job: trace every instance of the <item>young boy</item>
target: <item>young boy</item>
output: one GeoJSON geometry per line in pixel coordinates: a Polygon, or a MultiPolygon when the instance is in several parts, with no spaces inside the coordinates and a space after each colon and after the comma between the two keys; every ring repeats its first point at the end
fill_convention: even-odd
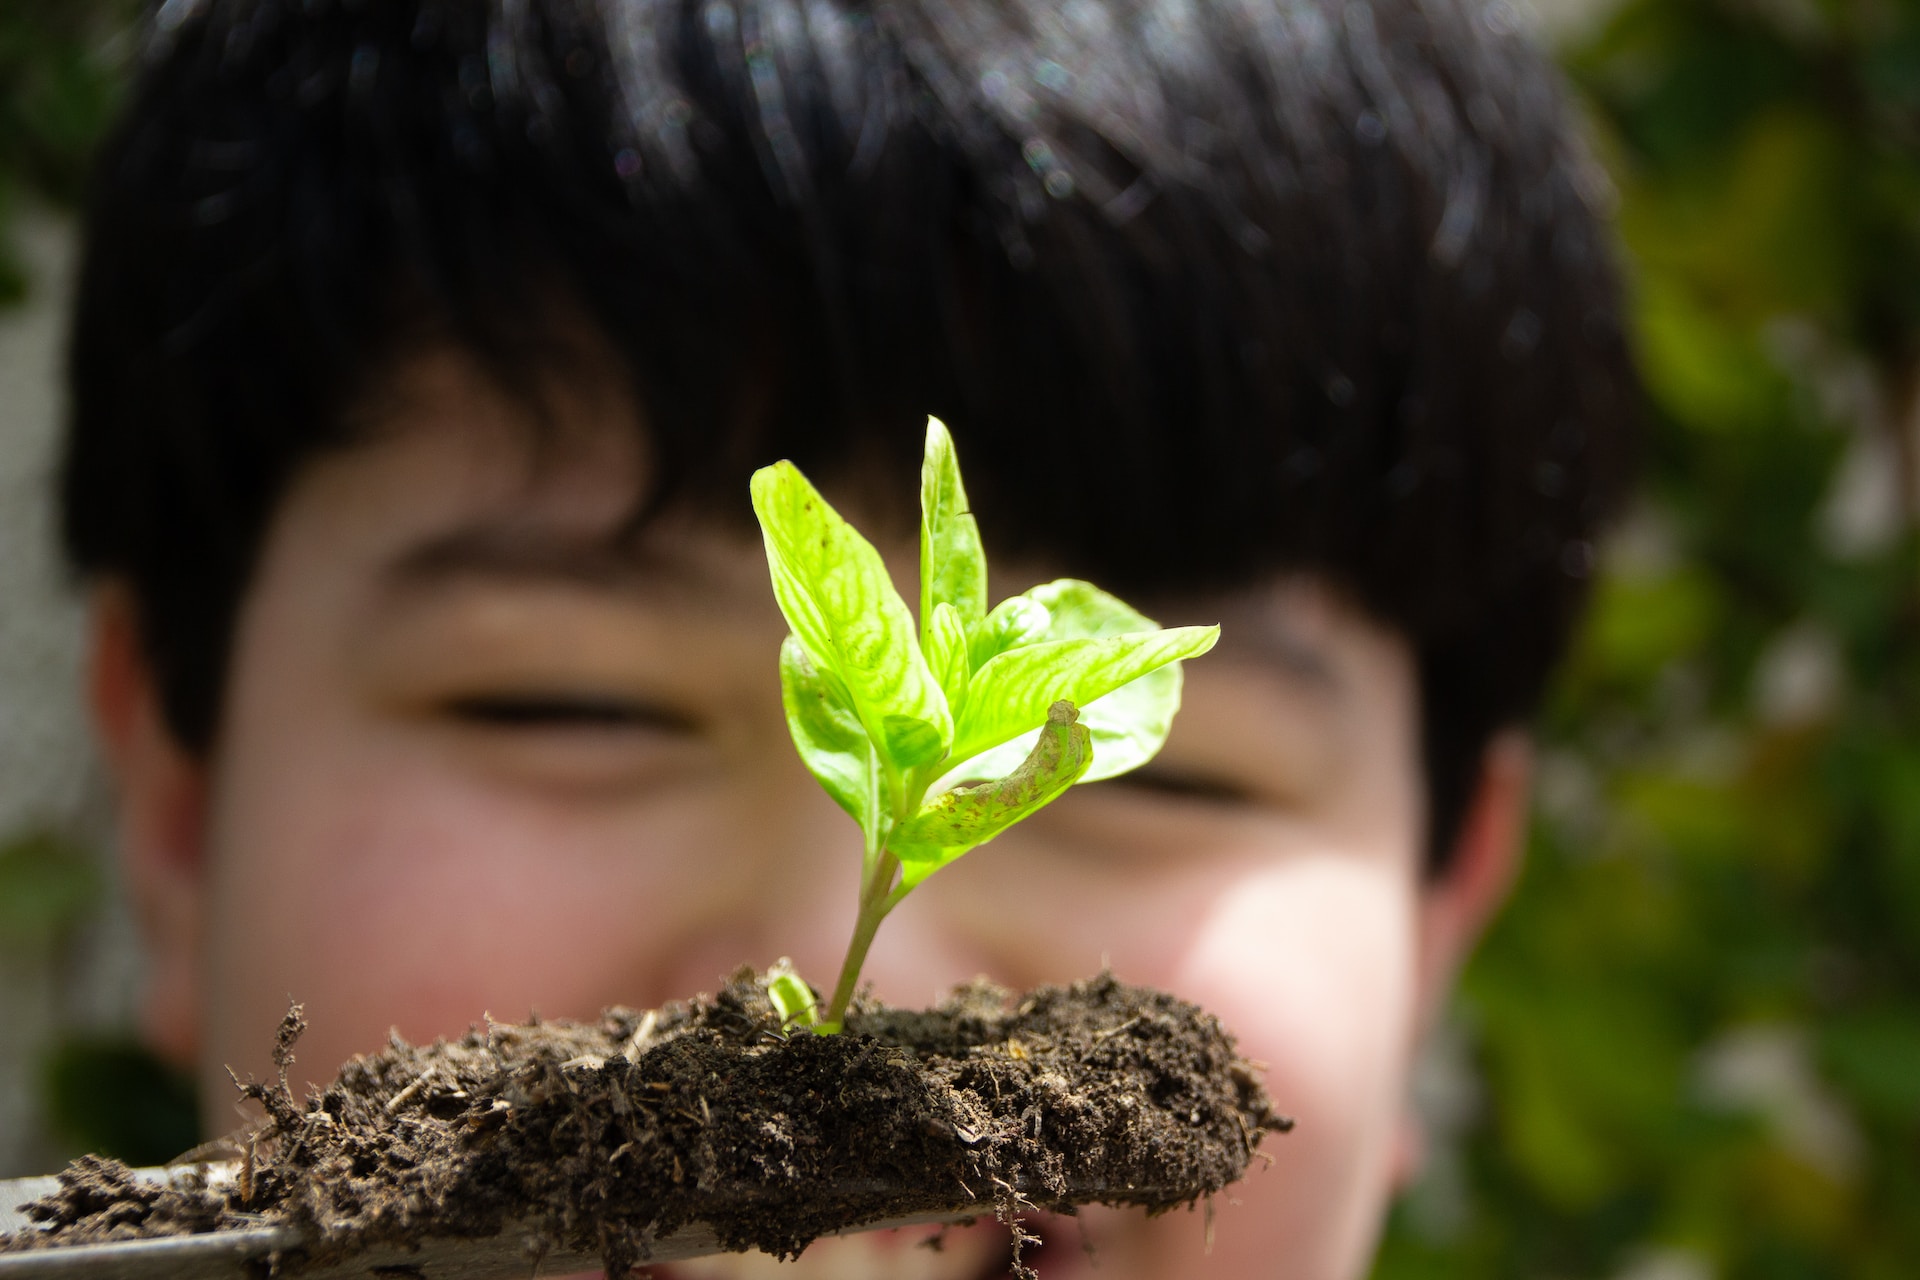
{"type": "MultiPolygon", "coordinates": [[[[1099,1211],[1044,1226],[1043,1275],[1353,1277],[1365,1271],[1384,1205],[1418,1158],[1405,1100],[1414,1044],[1510,876],[1522,836],[1528,717],[1584,592],[1593,531],[1619,495],[1633,388],[1594,190],[1552,75],[1503,7],[1448,0],[362,0],[168,0],[155,14],[138,83],[96,181],[72,360],[75,411],[64,476],[66,546],[95,591],[92,705],[121,789],[124,852],[151,959],[144,1028],[156,1048],[199,1072],[210,1133],[233,1123],[226,1064],[256,1072],[290,993],[309,1010],[300,1069],[315,1078],[387,1037],[455,1035],[483,1014],[577,1016],[693,994],[739,964],[789,955],[818,984],[835,972],[854,910],[859,837],[794,758],[778,701],[779,620],[745,499],[752,467],[790,456],[909,568],[917,453],[929,412],[951,424],[1003,595],[1062,572],[1090,578],[1171,623],[1223,622],[1220,648],[1187,668],[1186,707],[1160,760],[1128,778],[1086,787],[936,877],[883,928],[866,972],[882,998],[918,1003],[979,972],[1016,987],[1114,970],[1196,1000],[1224,1018],[1298,1127],[1221,1207],[1210,1256],[1197,1218],[1099,1211]]],[[[938,1253],[876,1236],[820,1244],[785,1274],[979,1276],[997,1268],[995,1237],[958,1234],[938,1253]]],[[[746,1275],[765,1262],[735,1257],[699,1274],[746,1275]]]]}

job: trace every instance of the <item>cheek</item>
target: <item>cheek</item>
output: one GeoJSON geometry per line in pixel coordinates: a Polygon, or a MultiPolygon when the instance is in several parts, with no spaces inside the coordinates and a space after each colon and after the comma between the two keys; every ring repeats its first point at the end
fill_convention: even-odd
{"type": "Polygon", "coordinates": [[[1413,1001],[1414,899],[1404,875],[1349,856],[1299,857],[1283,865],[1249,872],[1224,885],[1195,922],[1191,942],[1177,961],[1173,985],[1205,1003],[1242,1036],[1245,1054],[1275,1064],[1274,1090],[1300,1090],[1304,1102],[1346,1097],[1375,1076],[1398,1079],[1398,1059],[1407,1045],[1413,1001]]]}
{"type": "Polygon", "coordinates": [[[1296,1130],[1263,1143],[1272,1167],[1255,1170],[1220,1209],[1212,1275],[1265,1275],[1278,1254],[1294,1259],[1288,1275],[1341,1278],[1363,1272],[1391,1185],[1414,1021],[1412,886],[1399,866],[1331,856],[1305,857],[1239,878],[1213,901],[1170,985],[1212,1009],[1239,1036],[1242,1055],[1268,1064],[1265,1082],[1279,1109],[1297,1120],[1296,1130]]]}
{"type": "Polygon", "coordinates": [[[289,995],[306,1002],[311,1029],[300,1051],[305,1072],[322,1079],[347,1056],[382,1044],[390,1026],[412,1040],[458,1033],[485,1012],[512,1021],[536,1010],[550,1016],[592,1016],[605,1004],[644,998],[635,988],[652,955],[683,953],[677,939],[708,914],[710,886],[687,851],[721,842],[707,807],[683,797],[652,804],[585,806],[507,793],[403,752],[362,742],[352,751],[290,751],[234,762],[224,778],[227,801],[215,814],[206,983],[207,1065],[241,1062],[264,1074],[260,1058],[289,995]],[[673,902],[681,908],[666,923],[648,917],[646,903],[673,902]]]}
{"type": "MultiPolygon", "coordinates": [[[[1300,834],[1281,847],[1256,843],[1102,873],[1095,865],[1053,856],[1029,837],[964,858],[929,909],[955,913],[952,935],[990,944],[977,967],[1018,985],[1082,978],[1107,958],[1122,979],[1166,988],[1213,1011],[1236,1036],[1243,1056],[1268,1065],[1262,1080],[1281,1111],[1297,1119],[1295,1131],[1267,1139],[1248,1177],[1217,1200],[1213,1250],[1201,1258],[1202,1226],[1185,1213],[1154,1219],[1096,1210],[1083,1215],[1090,1238],[1099,1246],[1102,1274],[1120,1280],[1172,1276],[1250,1277],[1283,1274],[1294,1280],[1346,1280],[1363,1274],[1391,1188],[1415,1023],[1416,874],[1412,836],[1403,832],[1323,846],[1300,834]]],[[[1078,1262],[1060,1274],[1084,1280],[1078,1262]]]]}

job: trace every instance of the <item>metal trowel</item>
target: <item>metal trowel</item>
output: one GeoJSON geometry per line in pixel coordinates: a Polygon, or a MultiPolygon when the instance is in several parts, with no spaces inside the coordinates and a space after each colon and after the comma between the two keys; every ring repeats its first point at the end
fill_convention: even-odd
{"type": "MultiPolygon", "coordinates": [[[[305,1242],[296,1228],[263,1220],[260,1225],[207,1233],[87,1245],[63,1246],[0,1255],[0,1280],[256,1280],[267,1273],[274,1254],[299,1248],[305,1242]]],[[[552,1277],[601,1268],[597,1255],[539,1248],[530,1234],[510,1228],[486,1238],[427,1237],[415,1248],[387,1245],[372,1247],[329,1265],[289,1267],[284,1274],[308,1280],[455,1280],[524,1280],[535,1275],[552,1277]]],[[[55,1176],[0,1180],[0,1234],[38,1230],[20,1208],[59,1189],[55,1176]]],[[[696,1223],[653,1244],[649,1262],[666,1263],[724,1252],[710,1227],[696,1223]]],[[[853,1225],[835,1235],[914,1225],[959,1222],[993,1215],[993,1204],[959,1206],[949,1211],[892,1218],[853,1225]]],[[[160,1184],[191,1169],[204,1173],[213,1184],[235,1177],[235,1165],[221,1164],[135,1170],[137,1176],[160,1184]]]]}

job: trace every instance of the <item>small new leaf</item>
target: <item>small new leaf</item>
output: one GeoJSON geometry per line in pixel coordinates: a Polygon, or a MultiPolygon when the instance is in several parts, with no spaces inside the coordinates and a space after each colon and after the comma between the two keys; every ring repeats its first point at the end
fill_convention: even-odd
{"type": "Polygon", "coordinates": [[[933,764],[943,756],[946,750],[946,741],[938,728],[916,717],[899,715],[886,715],[882,721],[882,741],[885,755],[901,770],[910,770],[933,764]]]}
{"type": "Polygon", "coordinates": [[[818,1021],[818,1009],[815,995],[810,986],[793,970],[790,959],[783,957],[768,970],[766,977],[767,993],[780,1018],[783,1029],[795,1026],[811,1027],[818,1021]]]}
{"type": "Polygon", "coordinates": [[[930,626],[926,628],[926,658],[947,699],[950,709],[956,710],[964,705],[970,685],[971,668],[967,635],[957,610],[944,600],[934,605],[930,626]]]}
{"type": "Polygon", "coordinates": [[[921,484],[920,567],[920,617],[923,647],[932,655],[935,605],[945,603],[955,611],[964,628],[979,623],[987,611],[987,567],[977,523],[968,506],[950,433],[937,418],[928,419],[921,484]]]}
{"type": "Polygon", "coordinates": [[[997,606],[969,631],[969,659],[972,670],[977,671],[993,658],[1004,652],[1039,641],[1048,635],[1051,621],[1047,608],[1029,594],[1010,597],[997,606]]]}
{"type": "Polygon", "coordinates": [[[1034,747],[1016,771],[999,780],[948,791],[895,830],[889,845],[902,863],[902,884],[910,889],[938,869],[1034,813],[1082,778],[1093,760],[1089,730],[1079,722],[1074,703],[1062,699],[1051,706],[1034,747]]]}

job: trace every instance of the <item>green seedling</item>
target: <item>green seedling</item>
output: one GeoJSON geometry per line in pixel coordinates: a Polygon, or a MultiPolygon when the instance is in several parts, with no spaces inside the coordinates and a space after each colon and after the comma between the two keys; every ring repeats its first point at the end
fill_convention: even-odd
{"type": "Polygon", "coordinates": [[[783,957],[769,969],[766,976],[768,994],[780,1017],[783,1031],[792,1026],[814,1026],[818,1021],[818,1011],[814,992],[793,969],[789,959],[783,957]]]}
{"type": "Polygon", "coordinates": [[[930,418],[921,481],[919,624],[895,589],[879,552],[832,508],[798,469],[784,460],[755,473],[751,497],[764,535],[774,593],[791,631],[779,654],[784,709],[799,755],[831,797],[858,822],[865,838],[858,916],[845,960],[825,1014],[814,1014],[810,993],[789,970],[775,986],[783,1020],[825,1034],[839,1031],[878,925],[926,877],[1045,806],[1075,784],[1113,777],[1149,761],[1163,744],[1181,700],[1181,661],[1207,652],[1218,638],[1218,627],[1162,628],[1117,598],[1084,581],[1061,578],[988,607],[986,559],[947,428],[930,418]]]}

